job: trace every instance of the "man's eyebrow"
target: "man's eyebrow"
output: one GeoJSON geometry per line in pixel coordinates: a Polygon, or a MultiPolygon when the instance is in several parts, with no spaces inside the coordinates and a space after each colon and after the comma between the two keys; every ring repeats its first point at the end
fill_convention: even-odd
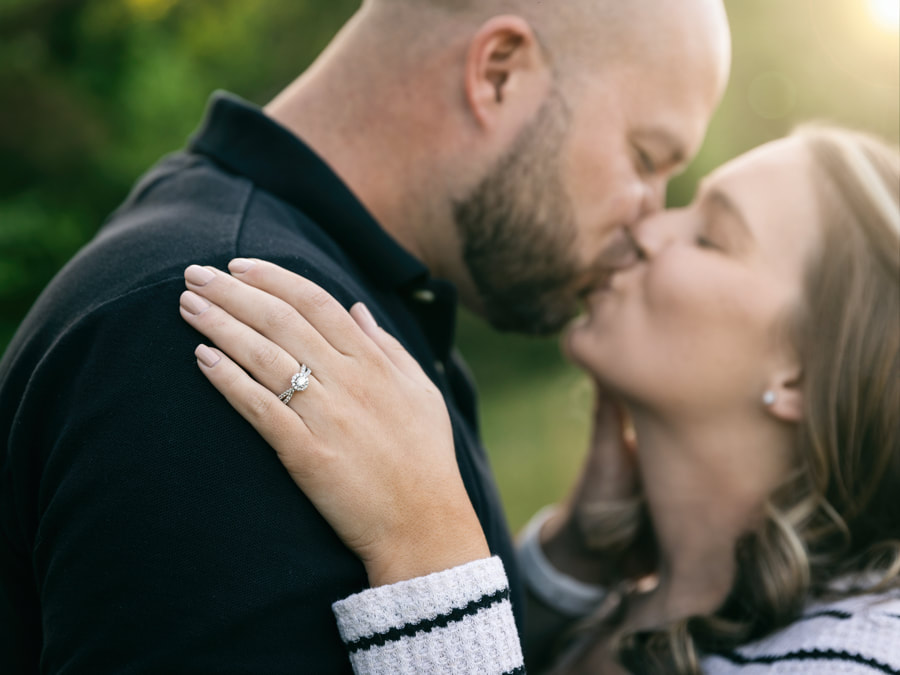
{"type": "Polygon", "coordinates": [[[687,158],[687,153],[681,140],[677,135],[667,129],[660,127],[638,129],[635,133],[636,136],[651,140],[661,144],[667,147],[670,153],[670,161],[674,164],[681,164],[685,162],[687,158]]]}

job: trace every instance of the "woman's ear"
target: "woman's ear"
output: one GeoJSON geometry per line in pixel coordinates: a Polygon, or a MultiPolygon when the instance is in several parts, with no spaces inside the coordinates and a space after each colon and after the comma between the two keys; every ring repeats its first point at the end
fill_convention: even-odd
{"type": "Polygon", "coordinates": [[[805,404],[802,385],[803,384],[802,371],[798,369],[791,372],[785,372],[774,378],[769,387],[763,395],[763,404],[771,415],[782,421],[792,423],[800,422],[804,417],[804,408],[805,404]]]}
{"type": "Polygon", "coordinates": [[[543,51],[531,26],[522,17],[502,15],[492,18],[481,26],[470,43],[465,66],[465,88],[468,106],[481,126],[497,126],[505,117],[529,119],[543,101],[552,83],[552,74],[543,51]]]}

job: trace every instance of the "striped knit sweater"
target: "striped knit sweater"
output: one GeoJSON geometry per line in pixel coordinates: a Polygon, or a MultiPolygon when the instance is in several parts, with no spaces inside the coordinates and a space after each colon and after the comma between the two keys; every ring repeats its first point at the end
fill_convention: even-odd
{"type": "MultiPolygon", "coordinates": [[[[333,609],[355,672],[361,675],[482,674],[486,675],[524,674],[523,658],[509,599],[508,581],[498,557],[473,562],[447,571],[365,591],[335,603],[333,609]]],[[[900,675],[900,588],[877,597],[863,596],[826,604],[811,604],[802,618],[781,631],[727,653],[705,656],[703,670],[710,675],[804,674],[809,675],[874,675],[880,673],[900,675]]]]}

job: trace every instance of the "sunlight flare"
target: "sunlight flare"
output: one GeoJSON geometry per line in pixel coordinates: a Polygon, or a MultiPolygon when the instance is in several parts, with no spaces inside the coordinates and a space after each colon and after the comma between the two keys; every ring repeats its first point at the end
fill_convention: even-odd
{"type": "Polygon", "coordinates": [[[888,30],[896,32],[900,32],[900,0],[869,0],[869,5],[870,13],[874,21],[881,27],[888,30]]]}

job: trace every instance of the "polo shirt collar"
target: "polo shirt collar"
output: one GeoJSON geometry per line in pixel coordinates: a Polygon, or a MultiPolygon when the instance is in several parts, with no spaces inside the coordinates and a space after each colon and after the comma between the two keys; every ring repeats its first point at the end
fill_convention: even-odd
{"type": "Polygon", "coordinates": [[[247,177],[259,187],[299,209],[326,231],[378,288],[401,291],[424,286],[430,282],[428,268],[404,249],[385,231],[329,166],[302,140],[268,116],[259,107],[221,90],[212,95],[202,127],[190,140],[189,149],[209,157],[231,172],[247,177]]]}

